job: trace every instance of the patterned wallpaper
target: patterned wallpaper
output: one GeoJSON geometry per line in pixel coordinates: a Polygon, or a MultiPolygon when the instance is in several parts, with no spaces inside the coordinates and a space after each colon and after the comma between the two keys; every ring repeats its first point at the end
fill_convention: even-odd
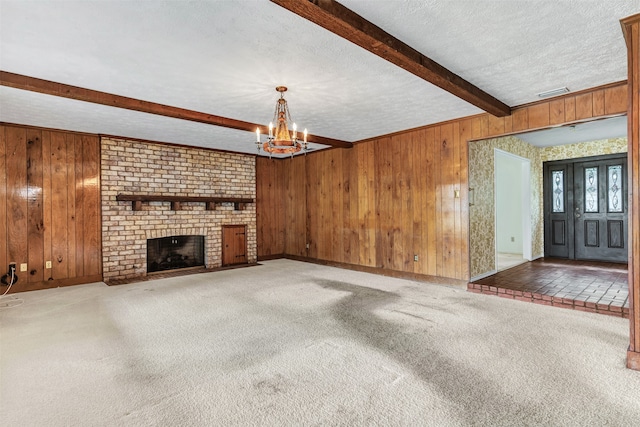
{"type": "Polygon", "coordinates": [[[541,159],[543,162],[548,161],[570,159],[590,156],[622,153],[627,152],[627,137],[622,138],[615,138],[582,143],[571,144],[551,147],[545,147],[540,149],[541,153],[541,159]]]}
{"type": "Polygon", "coordinates": [[[533,258],[544,255],[544,240],[542,181],[542,162],[547,161],[627,152],[627,138],[618,138],[543,148],[535,147],[514,136],[471,142],[469,146],[469,187],[475,189],[475,203],[470,208],[470,276],[475,277],[495,270],[495,223],[494,170],[494,148],[531,160],[531,187],[532,193],[531,208],[532,252],[533,258]]]}

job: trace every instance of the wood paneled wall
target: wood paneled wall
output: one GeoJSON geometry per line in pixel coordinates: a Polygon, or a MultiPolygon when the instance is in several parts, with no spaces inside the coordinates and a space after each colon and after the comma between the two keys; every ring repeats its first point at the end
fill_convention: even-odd
{"type": "Polygon", "coordinates": [[[471,121],[419,130],[360,144],[351,149],[325,150],[312,155],[296,157],[292,160],[277,160],[257,159],[258,192],[259,254],[261,258],[278,253],[284,241],[284,254],[342,263],[465,280],[468,276],[468,221],[462,221],[462,211],[467,205],[467,167],[467,150],[471,121]],[[275,198],[267,208],[261,201],[271,196],[275,198]],[[283,223],[265,222],[266,214],[272,221],[281,216],[283,223]],[[283,175],[284,181],[280,192],[276,185],[283,175]],[[278,205],[284,209],[284,215],[277,214],[278,205]],[[275,244],[276,249],[268,252],[268,244],[275,244]]]}
{"type": "Polygon", "coordinates": [[[100,158],[99,137],[94,136],[7,125],[0,125],[0,274],[6,274],[10,262],[17,263],[19,280],[10,292],[38,289],[101,280],[100,158]],[[20,264],[27,264],[27,272],[20,272],[20,264]],[[51,261],[52,269],[45,268],[46,261],[51,261]]]}
{"type": "Polygon", "coordinates": [[[469,280],[468,142],[605,116],[625,113],[627,105],[627,85],[623,82],[518,108],[510,117],[499,118],[485,114],[405,131],[359,142],[351,149],[332,149],[284,160],[257,159],[258,255],[260,259],[279,254],[387,270],[461,280],[469,280]]]}
{"type": "Polygon", "coordinates": [[[259,259],[263,259],[284,255],[285,241],[285,202],[284,198],[286,161],[257,157],[256,162],[256,204],[257,238],[257,251],[259,259]]]}

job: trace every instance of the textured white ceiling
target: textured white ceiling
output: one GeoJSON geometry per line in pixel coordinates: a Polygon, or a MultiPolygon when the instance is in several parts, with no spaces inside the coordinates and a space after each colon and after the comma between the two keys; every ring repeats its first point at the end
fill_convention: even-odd
{"type": "Polygon", "coordinates": [[[581,123],[570,126],[565,126],[549,129],[519,134],[518,137],[532,145],[540,147],[546,147],[585,142],[612,138],[627,137],[627,117],[625,115],[581,123]]]}
{"type": "MultiPolygon", "coordinates": [[[[352,141],[478,113],[478,109],[266,0],[170,1],[0,1],[0,69],[21,74],[266,125],[271,120],[277,85],[286,85],[292,115],[299,127],[319,135],[352,141]]],[[[341,3],[511,106],[537,100],[535,93],[565,85],[573,91],[626,79],[625,47],[618,20],[640,11],[640,0],[577,1],[547,0],[497,1],[419,0],[371,1],[345,0],[341,3]]],[[[253,134],[4,88],[0,93],[0,121],[101,133],[255,153],[253,134]]]]}

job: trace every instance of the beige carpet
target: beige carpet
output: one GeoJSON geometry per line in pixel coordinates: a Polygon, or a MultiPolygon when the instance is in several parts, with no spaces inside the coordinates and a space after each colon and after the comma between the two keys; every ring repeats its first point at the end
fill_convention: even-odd
{"type": "MultiPolygon", "coordinates": [[[[628,320],[473,294],[457,289],[278,259],[255,267],[110,287],[96,284],[18,294],[24,304],[0,310],[0,426],[123,425],[199,426],[302,425],[506,425],[636,425],[640,419],[640,373],[623,368],[628,338],[628,320]]],[[[18,304],[4,298],[1,303],[18,304]]]]}

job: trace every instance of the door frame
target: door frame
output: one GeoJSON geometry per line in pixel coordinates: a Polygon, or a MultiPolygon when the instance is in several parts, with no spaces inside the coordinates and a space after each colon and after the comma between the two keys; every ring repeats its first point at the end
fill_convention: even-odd
{"type": "Polygon", "coordinates": [[[497,200],[498,196],[497,183],[498,162],[496,160],[496,156],[500,155],[509,157],[520,162],[521,166],[521,198],[522,244],[522,252],[523,258],[531,262],[533,258],[532,251],[531,206],[531,199],[532,195],[531,188],[531,160],[498,148],[494,148],[494,243],[494,263],[496,272],[498,268],[497,264],[498,254],[498,241],[497,200]]]}

